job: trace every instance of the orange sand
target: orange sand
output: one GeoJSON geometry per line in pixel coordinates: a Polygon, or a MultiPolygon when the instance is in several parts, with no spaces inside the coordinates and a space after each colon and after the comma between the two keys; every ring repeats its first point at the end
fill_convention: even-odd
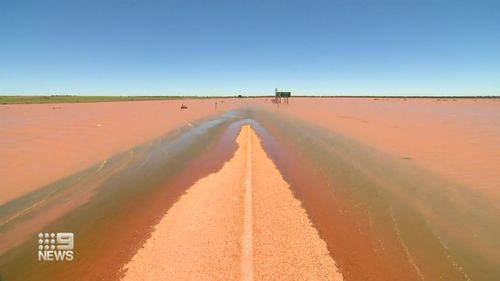
{"type": "MultiPolygon", "coordinates": [[[[213,100],[199,100],[176,100],[154,101],[87,103],[0,105],[0,188],[0,205],[8,201],[102,161],[122,151],[161,135],[175,128],[215,113],[213,100]],[[188,105],[188,110],[180,110],[181,103],[188,105]]],[[[218,102],[218,110],[222,111],[237,106],[239,101],[227,98],[224,103],[218,102]]]]}
{"type": "Polygon", "coordinates": [[[299,201],[294,198],[288,186],[272,162],[267,156],[254,132],[246,125],[237,139],[239,148],[232,159],[218,172],[200,180],[190,188],[169,210],[156,227],[152,236],[125,267],[126,272],[122,280],[242,280],[241,268],[250,268],[255,280],[343,280],[328,252],[325,242],[321,239],[309,220],[299,201]],[[245,212],[249,210],[248,206],[244,206],[247,195],[244,190],[251,190],[253,199],[251,203],[252,257],[242,261],[244,231],[245,212]],[[250,169],[251,183],[246,185],[247,173],[250,169]],[[245,163],[252,163],[250,168],[245,163]]]}

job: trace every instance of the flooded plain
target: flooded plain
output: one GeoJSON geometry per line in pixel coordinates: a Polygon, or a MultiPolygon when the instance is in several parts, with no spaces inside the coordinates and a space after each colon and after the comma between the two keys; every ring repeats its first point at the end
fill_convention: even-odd
{"type": "Polygon", "coordinates": [[[268,142],[267,147],[283,174],[305,206],[320,232],[327,241],[331,254],[339,265],[346,280],[429,280],[495,280],[499,277],[500,229],[500,214],[497,204],[486,195],[450,181],[412,163],[358,143],[349,138],[297,120],[289,120],[273,113],[259,112],[257,120],[264,119],[263,127],[278,139],[274,142],[268,142]]]}
{"type": "Polygon", "coordinates": [[[239,105],[235,100],[196,100],[178,100],[119,102],[85,103],[0,105],[0,176],[0,186],[7,187],[0,189],[0,204],[26,194],[107,159],[123,151],[158,137],[169,131],[199,119],[216,114],[213,103],[218,102],[218,111],[224,111],[239,105]],[[187,110],[180,110],[182,104],[189,106],[187,110]]]}
{"type": "MultiPolygon", "coordinates": [[[[151,129],[149,137],[138,138],[114,149],[119,151],[71,173],[57,173],[61,177],[48,184],[28,189],[0,205],[0,280],[74,280],[119,279],[122,275],[121,269],[148,239],[153,227],[186,190],[198,180],[221,169],[236,151],[235,139],[242,125],[250,124],[262,142],[262,146],[289,185],[295,197],[300,201],[336,263],[345,280],[499,280],[500,269],[500,208],[498,204],[500,157],[500,102],[496,100],[477,100],[444,101],[430,100],[317,99],[296,98],[287,105],[276,106],[267,99],[228,100],[226,109],[214,112],[211,104],[204,114],[196,115],[164,128],[151,129]],[[75,260],[71,262],[51,263],[37,261],[35,236],[39,231],[56,232],[66,231],[75,233],[75,260]],[[162,130],[166,133],[155,137],[155,133],[162,130]]],[[[9,141],[17,135],[4,122],[1,149],[7,150],[9,141]]],[[[25,177],[10,177],[10,186],[27,186],[25,177]]],[[[11,164],[30,160],[30,156],[17,151],[21,156],[11,164]]],[[[98,150],[107,145],[100,141],[93,144],[98,150]]],[[[127,133],[128,126],[123,124],[118,135],[127,133]]],[[[52,153],[57,150],[57,145],[51,145],[52,153]]]]}

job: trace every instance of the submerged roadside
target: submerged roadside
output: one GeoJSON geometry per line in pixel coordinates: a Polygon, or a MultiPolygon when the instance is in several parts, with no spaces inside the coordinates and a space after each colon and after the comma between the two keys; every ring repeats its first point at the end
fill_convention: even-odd
{"type": "MultiPolygon", "coordinates": [[[[75,233],[75,262],[45,263],[36,261],[36,233],[26,242],[0,255],[0,275],[7,280],[93,280],[97,279],[116,280],[121,277],[121,269],[147,240],[153,228],[186,190],[198,180],[221,169],[237,150],[234,140],[242,124],[251,124],[262,143],[263,148],[302,205],[346,280],[431,280],[441,277],[445,280],[494,280],[499,275],[500,235],[499,210],[484,198],[457,184],[444,179],[403,159],[396,159],[373,148],[360,144],[346,136],[317,127],[313,124],[256,107],[247,107],[196,123],[112,158],[104,165],[100,164],[63,181],[39,194],[32,194],[17,202],[19,212],[46,197],[56,205],[66,203],[71,196],[81,198],[88,196],[82,204],[39,230],[50,232],[66,231],[75,233]]],[[[35,219],[31,214],[22,214],[0,227],[0,234],[3,239],[13,225],[35,219]]],[[[16,206],[10,205],[0,211],[2,221],[16,212],[16,206]]]]}
{"type": "Polygon", "coordinates": [[[293,195],[288,185],[262,148],[261,142],[249,125],[243,125],[240,133],[235,141],[239,144],[235,155],[218,171],[197,181],[172,207],[156,226],[152,236],[125,267],[126,271],[123,280],[319,280],[343,280],[323,241],[318,235],[317,231],[312,225],[300,203],[293,195]]]}
{"type": "Polygon", "coordinates": [[[198,179],[219,169],[231,156],[237,147],[230,141],[235,137],[236,129],[231,127],[230,123],[241,118],[234,110],[215,117],[191,123],[162,137],[124,152],[108,160],[105,165],[99,164],[87,171],[83,171],[43,189],[36,194],[31,194],[4,205],[0,211],[3,223],[0,227],[0,235],[2,240],[18,232],[29,233],[23,242],[13,248],[7,249],[0,256],[0,276],[6,280],[93,280],[98,279],[113,280],[119,277],[120,268],[141,245],[151,231],[151,227],[188,187],[198,179]],[[54,262],[41,262],[37,260],[37,232],[71,232],[75,234],[74,261],[54,262]],[[46,221],[43,226],[36,223],[40,216],[51,216],[57,207],[62,212],[55,218],[46,221]],[[60,206],[67,206],[73,200],[80,201],[71,208],[65,209],[60,206]],[[6,219],[19,212],[23,214],[5,223],[6,219]],[[26,213],[22,211],[33,205],[37,206],[26,213]],[[77,188],[88,188],[83,191],[77,188]]]}
{"type": "Polygon", "coordinates": [[[312,123],[266,110],[255,109],[250,116],[262,126],[256,130],[258,134],[272,136],[262,138],[264,147],[291,186],[296,197],[301,200],[311,219],[318,229],[346,280],[432,280],[439,278],[446,280],[495,280],[499,275],[500,235],[499,210],[487,197],[432,173],[404,159],[397,159],[373,148],[359,143],[346,136],[316,126],[312,123]]]}

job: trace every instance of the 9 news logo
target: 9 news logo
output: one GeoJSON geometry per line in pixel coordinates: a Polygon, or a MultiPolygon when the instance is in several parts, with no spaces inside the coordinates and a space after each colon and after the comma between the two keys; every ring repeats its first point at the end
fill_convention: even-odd
{"type": "Polygon", "coordinates": [[[74,241],[74,233],[38,233],[38,261],[72,261],[74,257],[73,253],[74,241]]]}

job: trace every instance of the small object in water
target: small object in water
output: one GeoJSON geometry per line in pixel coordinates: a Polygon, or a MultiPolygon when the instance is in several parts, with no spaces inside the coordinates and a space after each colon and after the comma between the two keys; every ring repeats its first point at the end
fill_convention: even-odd
{"type": "Polygon", "coordinates": [[[187,109],[187,106],[183,104],[181,105],[181,109],[187,109]]]}

